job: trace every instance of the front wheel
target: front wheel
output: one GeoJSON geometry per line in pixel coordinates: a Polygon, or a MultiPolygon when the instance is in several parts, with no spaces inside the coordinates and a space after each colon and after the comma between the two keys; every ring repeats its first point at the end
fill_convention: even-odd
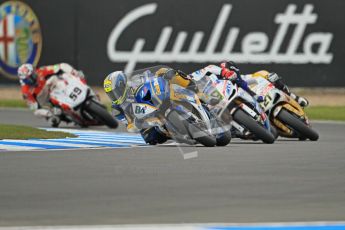
{"type": "Polygon", "coordinates": [[[191,136],[195,136],[194,139],[201,144],[207,147],[212,147],[216,145],[217,143],[217,141],[215,137],[211,135],[202,127],[196,124],[188,124],[189,128],[188,129],[191,135],[191,136]]]}
{"type": "Polygon", "coordinates": [[[216,138],[211,135],[210,135],[197,124],[182,118],[182,117],[177,111],[173,111],[168,114],[167,119],[172,125],[174,128],[174,132],[178,135],[173,138],[179,142],[190,143],[190,141],[188,140],[180,139],[179,136],[182,136],[187,135],[191,137],[196,141],[203,145],[208,147],[212,147],[216,145],[216,138]]]}
{"type": "Polygon", "coordinates": [[[231,133],[230,128],[227,127],[230,126],[225,124],[225,123],[215,119],[211,122],[212,124],[212,130],[214,130],[215,131],[216,143],[217,146],[225,146],[229,144],[231,140],[231,133]]]}
{"type": "Polygon", "coordinates": [[[318,133],[317,133],[306,124],[298,118],[290,113],[284,109],[282,109],[278,115],[277,118],[297,132],[300,136],[300,140],[301,139],[307,138],[313,141],[317,141],[319,137],[318,133]]]}
{"type": "Polygon", "coordinates": [[[216,136],[216,145],[219,146],[225,146],[229,144],[231,140],[231,133],[230,131],[226,131],[226,132],[219,134],[216,136]]]}
{"type": "Polygon", "coordinates": [[[97,120],[110,128],[114,128],[114,129],[118,127],[118,123],[111,115],[106,109],[106,108],[92,100],[91,99],[85,107],[85,110],[97,120]]]}
{"type": "Polygon", "coordinates": [[[262,126],[255,120],[249,115],[239,108],[233,115],[233,119],[238,123],[248,129],[251,133],[255,135],[256,138],[260,139],[265,143],[270,144],[274,143],[275,139],[275,138],[269,131],[262,126]]]}

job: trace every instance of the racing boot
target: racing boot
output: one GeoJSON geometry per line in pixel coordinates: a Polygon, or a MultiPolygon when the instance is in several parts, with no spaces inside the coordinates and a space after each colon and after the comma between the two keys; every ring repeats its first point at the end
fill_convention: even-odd
{"type": "Polygon", "coordinates": [[[160,144],[165,143],[168,139],[168,137],[157,127],[153,127],[146,129],[142,129],[140,132],[143,138],[147,144],[152,145],[160,144]]]}
{"type": "Polygon", "coordinates": [[[135,125],[133,122],[128,122],[127,127],[127,131],[131,133],[136,133],[140,131],[135,125]]]}

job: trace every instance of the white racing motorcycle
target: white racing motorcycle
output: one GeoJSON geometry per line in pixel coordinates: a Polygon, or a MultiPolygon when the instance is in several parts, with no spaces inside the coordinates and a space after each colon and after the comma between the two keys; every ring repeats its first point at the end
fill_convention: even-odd
{"type": "Polygon", "coordinates": [[[197,74],[202,72],[198,71],[193,74],[193,78],[197,83],[200,92],[202,92],[200,96],[201,100],[207,104],[210,110],[217,114],[220,119],[226,123],[230,123],[234,132],[232,133],[236,133],[235,137],[239,137],[243,139],[251,139],[255,140],[259,139],[268,144],[274,143],[275,137],[271,128],[269,120],[265,113],[257,101],[245,91],[241,88],[238,87],[230,81],[226,80],[219,80],[216,75],[212,74],[204,75],[197,74]]]}
{"type": "Polygon", "coordinates": [[[118,122],[113,118],[104,105],[102,105],[94,92],[88,85],[79,78],[69,74],[66,73],[58,75],[53,75],[47,80],[46,85],[39,96],[37,98],[41,105],[46,105],[52,109],[52,113],[60,118],[59,120],[52,120],[52,127],[58,127],[60,122],[60,121],[73,122],[82,127],[86,127],[92,125],[105,125],[111,128],[117,128],[118,122]]]}
{"type": "Polygon", "coordinates": [[[312,129],[308,119],[303,109],[296,101],[279,89],[275,88],[273,84],[264,78],[259,77],[257,78],[252,78],[248,79],[249,84],[250,82],[250,87],[255,93],[264,97],[264,101],[261,104],[266,113],[269,117],[272,123],[276,127],[280,135],[284,137],[294,138],[298,138],[301,140],[309,139],[313,141],[318,140],[319,136],[317,132],[312,129]]]}

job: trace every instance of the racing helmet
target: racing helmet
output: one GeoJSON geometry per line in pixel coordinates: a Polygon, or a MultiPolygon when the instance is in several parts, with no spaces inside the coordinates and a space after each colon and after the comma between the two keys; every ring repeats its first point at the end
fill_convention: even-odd
{"type": "Polygon", "coordinates": [[[121,71],[115,71],[107,76],[104,81],[104,89],[106,93],[113,103],[113,104],[120,105],[124,103],[124,102],[127,98],[128,87],[127,76],[121,71]]]}
{"type": "Polygon", "coordinates": [[[281,79],[281,77],[277,74],[274,72],[269,72],[265,70],[262,70],[257,72],[252,75],[254,77],[261,77],[266,79],[270,81],[271,82],[275,82],[281,79]]]}
{"type": "Polygon", "coordinates": [[[224,60],[225,61],[221,61],[219,64],[219,65],[222,69],[226,68],[227,69],[232,70],[236,72],[240,72],[240,71],[237,65],[232,61],[228,61],[224,60]]]}
{"type": "Polygon", "coordinates": [[[17,72],[18,74],[18,76],[21,82],[28,85],[34,85],[36,84],[36,80],[37,76],[36,75],[33,67],[32,64],[26,63],[28,64],[24,64],[19,67],[17,72]]]}
{"type": "Polygon", "coordinates": [[[265,70],[260,70],[262,71],[258,71],[252,74],[253,77],[260,77],[264,78],[268,80],[268,78],[269,72],[265,70]]]}

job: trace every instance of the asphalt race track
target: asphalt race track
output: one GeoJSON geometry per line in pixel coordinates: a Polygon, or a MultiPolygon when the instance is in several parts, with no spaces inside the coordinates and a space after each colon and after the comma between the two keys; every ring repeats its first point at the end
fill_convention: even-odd
{"type": "MultiPolygon", "coordinates": [[[[345,123],[315,123],[314,128],[320,132],[320,140],[316,142],[304,142],[282,139],[272,145],[234,140],[232,144],[226,147],[216,148],[197,147],[198,157],[185,161],[176,147],[170,146],[117,149],[58,151],[0,152],[0,226],[55,225],[88,225],[135,224],[155,223],[252,222],[301,221],[345,221],[345,123]]],[[[29,111],[0,109],[1,123],[24,124],[42,127],[47,127],[46,123],[34,117],[29,111]]]]}

